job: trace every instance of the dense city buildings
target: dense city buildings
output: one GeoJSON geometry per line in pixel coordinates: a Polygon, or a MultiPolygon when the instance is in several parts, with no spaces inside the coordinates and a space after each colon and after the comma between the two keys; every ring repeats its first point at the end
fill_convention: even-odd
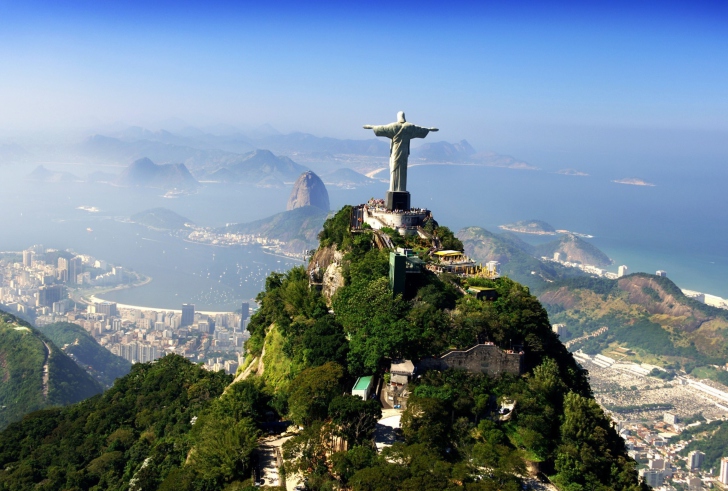
{"type": "Polygon", "coordinates": [[[193,304],[185,304],[178,310],[143,308],[123,306],[94,297],[91,288],[123,286],[138,276],[117,265],[110,265],[105,261],[67,251],[46,250],[41,246],[36,246],[20,253],[5,253],[0,256],[0,308],[33,319],[37,326],[58,322],[70,322],[81,326],[105,348],[133,363],[152,361],[173,352],[196,362],[204,362],[207,369],[234,372],[242,362],[243,344],[248,335],[245,329],[249,315],[249,304],[244,302],[242,314],[230,312],[197,312],[193,304]]]}

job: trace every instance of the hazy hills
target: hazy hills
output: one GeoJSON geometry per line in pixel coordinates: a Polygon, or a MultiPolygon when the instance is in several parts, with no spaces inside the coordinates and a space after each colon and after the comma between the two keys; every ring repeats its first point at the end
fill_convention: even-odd
{"type": "Polygon", "coordinates": [[[149,187],[165,189],[179,189],[190,190],[199,186],[199,184],[192,176],[187,168],[184,164],[168,164],[158,165],[148,158],[141,158],[131,163],[119,176],[115,182],[117,185],[134,187],[149,187]]]}
{"type": "Polygon", "coordinates": [[[379,182],[349,168],[341,168],[323,175],[322,178],[323,182],[327,185],[331,185],[343,187],[356,187],[365,186],[379,182]]]}
{"type": "Polygon", "coordinates": [[[256,150],[240,156],[229,156],[207,164],[204,171],[197,172],[201,180],[207,180],[223,182],[237,182],[260,183],[266,180],[275,179],[283,182],[295,180],[301,173],[308,169],[285,156],[277,156],[268,150],[256,150]]]}
{"type": "Polygon", "coordinates": [[[580,271],[573,268],[567,268],[556,263],[541,261],[534,247],[519,239],[516,235],[508,233],[502,234],[495,234],[480,227],[469,227],[459,231],[455,236],[462,241],[467,255],[477,261],[483,263],[494,260],[500,262],[502,273],[513,279],[536,289],[540,288],[557,279],[585,275],[580,271]]]}
{"type": "Polygon", "coordinates": [[[439,162],[459,162],[468,160],[478,152],[464,139],[457,143],[450,143],[445,141],[429,142],[423,144],[417,147],[412,150],[412,157],[425,160],[439,162]]]}
{"type": "Polygon", "coordinates": [[[130,371],[132,365],[128,361],[112,353],[107,349],[99,345],[97,341],[80,326],[72,323],[63,322],[46,325],[37,329],[50,339],[55,345],[59,347],[90,375],[106,387],[110,387],[116,379],[125,375],[130,371]]]}
{"type": "Polygon", "coordinates": [[[318,241],[318,235],[328,214],[326,210],[313,206],[305,206],[291,210],[279,213],[267,218],[248,223],[229,225],[217,230],[220,233],[253,234],[268,238],[286,242],[285,252],[300,253],[305,249],[314,249],[318,241]]]}
{"type": "Polygon", "coordinates": [[[185,224],[193,223],[192,221],[166,208],[159,207],[143,211],[135,214],[130,217],[132,221],[151,228],[166,230],[176,230],[185,228],[185,224]]]}
{"type": "Polygon", "coordinates": [[[51,341],[33,328],[27,323],[0,310],[0,376],[2,380],[0,387],[0,427],[4,427],[11,422],[16,421],[29,412],[51,406],[64,405],[79,401],[101,392],[102,386],[80,367],[51,341]]]}
{"type": "Polygon", "coordinates": [[[572,234],[565,234],[558,240],[542,244],[534,247],[534,254],[540,257],[542,256],[551,258],[557,252],[561,254],[561,260],[576,263],[588,264],[603,268],[612,265],[613,261],[602,251],[592,244],[572,234]]]}
{"type": "Polygon", "coordinates": [[[42,165],[38,165],[27,177],[28,180],[40,182],[63,182],[80,181],[81,179],[74,175],[68,172],[54,171],[47,169],[42,165]]]}

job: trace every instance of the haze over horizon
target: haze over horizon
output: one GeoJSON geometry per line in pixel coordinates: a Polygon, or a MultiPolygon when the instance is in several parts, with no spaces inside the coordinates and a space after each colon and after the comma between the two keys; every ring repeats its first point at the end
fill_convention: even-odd
{"type": "Polygon", "coordinates": [[[617,145],[623,154],[726,157],[728,98],[724,89],[728,73],[728,8],[724,5],[706,5],[622,2],[585,6],[562,2],[545,5],[537,2],[493,3],[481,7],[464,1],[446,6],[427,2],[414,8],[371,1],[360,5],[277,3],[238,5],[231,2],[198,3],[74,2],[61,5],[50,2],[0,3],[0,59],[4,68],[0,81],[0,137],[4,142],[17,140],[34,131],[86,133],[124,124],[159,129],[175,119],[197,127],[224,124],[247,128],[267,123],[284,133],[299,131],[340,138],[370,139],[361,124],[387,124],[401,108],[412,122],[442,128],[438,138],[449,141],[469,140],[477,149],[513,154],[542,166],[557,160],[584,160],[586,155],[612,153],[617,145]]]}

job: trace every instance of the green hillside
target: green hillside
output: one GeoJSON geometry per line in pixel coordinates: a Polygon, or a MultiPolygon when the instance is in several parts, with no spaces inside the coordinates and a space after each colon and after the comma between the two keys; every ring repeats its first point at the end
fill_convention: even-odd
{"type": "Polygon", "coordinates": [[[7,313],[0,311],[0,371],[2,375],[2,384],[0,384],[0,428],[21,418],[27,413],[49,406],[71,404],[101,392],[101,386],[50,341],[26,323],[7,313]]]}
{"type": "Polygon", "coordinates": [[[221,233],[258,234],[269,239],[279,240],[286,243],[286,249],[290,252],[300,253],[302,250],[315,248],[318,242],[317,237],[329,212],[313,206],[306,206],[288,211],[282,212],[263,219],[248,223],[234,224],[216,230],[221,233]]]}
{"type": "MultiPolygon", "coordinates": [[[[69,407],[47,409],[30,414],[22,422],[11,425],[0,434],[0,489],[18,491],[35,489],[98,490],[158,489],[162,480],[185,461],[193,441],[198,442],[201,454],[206,448],[201,439],[193,440],[193,418],[200,415],[203,408],[211,405],[232,378],[220,372],[208,372],[178,356],[168,356],[155,363],[135,364],[130,374],[118,380],[113,387],[100,396],[89,399],[69,407]],[[130,487],[132,479],[136,484],[130,487]]],[[[197,421],[195,428],[217,428],[223,424],[227,434],[234,438],[235,425],[227,425],[229,414],[213,422],[197,421]]],[[[213,465],[236,465],[237,454],[232,453],[226,462],[203,461],[208,471],[213,465]]],[[[254,439],[256,435],[254,428],[249,435],[254,439]]],[[[222,436],[209,434],[210,439],[222,436]]]]}
{"type": "MultiPolygon", "coordinates": [[[[685,296],[669,278],[642,273],[637,273],[615,280],[586,278],[565,280],[550,285],[538,296],[549,313],[552,323],[565,323],[573,338],[594,331],[603,326],[609,327],[609,331],[576,347],[591,353],[604,352],[615,343],[636,350],[643,360],[673,368],[683,368],[691,372],[696,366],[707,366],[713,364],[723,364],[728,356],[728,311],[708,306],[685,296]]],[[[708,370],[708,374],[728,384],[727,372],[715,372],[708,370]]]]}
{"type": "Polygon", "coordinates": [[[501,270],[503,274],[537,291],[548,286],[548,282],[570,277],[585,276],[580,270],[565,267],[553,262],[544,262],[535,257],[536,253],[535,248],[509,233],[503,234],[495,234],[479,227],[469,227],[458,231],[457,236],[463,243],[467,255],[477,261],[483,263],[494,260],[501,262],[501,270]]]}
{"type": "Polygon", "coordinates": [[[106,387],[110,387],[116,379],[125,375],[130,371],[132,365],[128,361],[112,353],[97,343],[97,341],[80,326],[72,323],[62,322],[41,326],[37,329],[50,339],[55,345],[59,347],[94,378],[106,387]]]}
{"type": "Polygon", "coordinates": [[[538,257],[553,257],[554,253],[558,252],[562,255],[562,260],[579,263],[592,265],[604,268],[613,264],[613,261],[604,253],[594,245],[572,234],[565,234],[558,240],[539,245],[534,248],[534,255],[538,257]]]}
{"type": "Polygon", "coordinates": [[[352,234],[348,229],[350,207],[346,207],[324,224],[317,258],[341,262],[328,264],[339,287],[330,299],[309,285],[310,273],[301,267],[270,275],[257,299],[260,307],[249,323],[248,361],[234,384],[223,372],[210,373],[174,354],[148,364],[137,364],[106,393],[70,407],[34,413],[0,433],[0,490],[13,489],[231,491],[252,489],[260,436],[271,428],[269,421],[285,420],[300,428],[282,445],[283,473],[303,475],[308,490],[424,490],[515,491],[523,488],[523,477],[537,468],[562,490],[641,491],[634,462],[627,457],[624,443],[593,398],[587,376],[552,331],[546,312],[529,290],[511,279],[467,279],[424,272],[407,276],[405,294],[393,296],[388,279],[389,251],[380,249],[372,230],[352,234]],[[453,348],[468,348],[486,340],[499,348],[523,350],[522,375],[508,371],[495,375],[451,369],[423,371],[409,383],[410,395],[401,416],[401,434],[379,454],[371,442],[383,411],[379,402],[348,395],[358,375],[386,378],[390,363],[396,359],[426,360],[453,348]],[[460,292],[471,286],[494,288],[499,297],[488,302],[460,292]],[[514,409],[505,418],[500,408],[508,400],[514,409]]]}

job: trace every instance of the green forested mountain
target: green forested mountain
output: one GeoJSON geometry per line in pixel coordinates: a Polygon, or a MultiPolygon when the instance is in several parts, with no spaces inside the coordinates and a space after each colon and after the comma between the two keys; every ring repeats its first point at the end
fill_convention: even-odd
{"type": "MultiPolygon", "coordinates": [[[[528,289],[509,279],[462,278],[428,273],[408,275],[404,295],[393,296],[388,279],[389,251],[378,249],[371,230],[353,234],[348,230],[350,207],[346,207],[324,224],[316,262],[336,278],[337,290],[329,297],[309,285],[311,274],[302,267],[270,275],[257,299],[260,307],[249,324],[248,361],[232,386],[228,375],[207,372],[175,355],[137,366],[104,394],[70,407],[34,413],[0,433],[0,489],[135,490],[228,491],[254,489],[251,477],[256,466],[255,448],[267,421],[284,418],[302,428],[281,447],[285,474],[301,473],[312,490],[520,490],[523,476],[537,468],[563,490],[644,490],[620,437],[592,397],[587,376],[551,330],[547,314],[528,289]],[[505,350],[513,347],[524,352],[523,375],[505,374],[494,376],[457,370],[429,370],[412,379],[407,407],[401,414],[401,434],[393,445],[377,454],[372,439],[382,410],[379,402],[347,395],[359,375],[384,376],[394,358],[421,360],[454,348],[467,348],[486,340],[505,350]],[[498,299],[486,302],[460,293],[471,286],[495,288],[498,299]],[[499,409],[507,400],[513,409],[505,419],[499,409]]],[[[421,252],[426,244],[413,237],[404,244],[421,252]]]]}
{"type": "Polygon", "coordinates": [[[71,404],[101,392],[101,385],[94,380],[47,338],[35,330],[27,323],[7,313],[0,311],[0,371],[2,378],[0,385],[0,427],[4,428],[10,423],[18,420],[28,413],[49,406],[71,404]]]}
{"type": "Polygon", "coordinates": [[[233,224],[217,229],[218,233],[258,234],[265,238],[279,240],[285,243],[286,251],[299,253],[305,249],[315,248],[317,244],[317,237],[329,212],[314,206],[305,206],[276,214],[266,218],[249,223],[233,224]]]}
{"type": "MultiPolygon", "coordinates": [[[[193,441],[193,426],[206,429],[210,445],[216,445],[215,438],[225,438],[237,428],[226,423],[232,415],[220,414],[220,419],[194,421],[203,407],[211,405],[211,400],[219,396],[231,378],[221,372],[208,372],[178,356],[168,356],[155,363],[135,364],[130,374],[118,380],[113,387],[103,394],[68,407],[47,409],[30,414],[20,422],[11,425],[0,434],[0,489],[17,491],[34,489],[51,490],[138,490],[157,489],[162,480],[184,463],[193,441]],[[221,435],[223,427],[227,435],[221,435]]],[[[257,434],[251,422],[245,437],[254,440],[257,434]]],[[[200,438],[198,453],[204,453],[208,447],[200,438]]],[[[232,453],[228,458],[235,468],[237,455],[232,453]]]]}
{"type": "Polygon", "coordinates": [[[116,379],[125,375],[130,371],[131,365],[128,361],[112,353],[97,343],[97,341],[80,326],[76,324],[65,322],[59,322],[40,327],[37,329],[50,339],[55,345],[59,347],[94,378],[106,387],[110,387],[116,379]]]}
{"type": "MultiPolygon", "coordinates": [[[[690,372],[696,367],[723,364],[728,356],[728,311],[708,306],[686,296],[669,278],[643,273],[637,273],[615,280],[588,278],[575,278],[552,283],[538,295],[548,312],[553,323],[565,323],[573,338],[606,326],[610,329],[603,335],[592,339],[579,347],[590,353],[598,353],[616,343],[636,351],[651,362],[674,368],[683,368],[690,372]]],[[[728,384],[728,378],[725,373],[706,368],[703,373],[728,384]]]]}
{"type": "Polygon", "coordinates": [[[595,246],[573,234],[564,234],[560,239],[543,244],[534,247],[534,254],[538,257],[553,257],[554,253],[559,252],[563,260],[575,263],[579,263],[592,265],[604,268],[614,263],[607,255],[595,246]]]}
{"type": "Polygon", "coordinates": [[[546,287],[550,281],[571,277],[584,276],[581,271],[573,268],[567,268],[557,263],[540,261],[538,253],[534,247],[518,238],[515,234],[506,233],[496,234],[479,227],[469,227],[458,231],[457,236],[463,243],[467,255],[475,260],[483,263],[494,260],[501,262],[501,271],[505,275],[536,290],[546,287]]]}

